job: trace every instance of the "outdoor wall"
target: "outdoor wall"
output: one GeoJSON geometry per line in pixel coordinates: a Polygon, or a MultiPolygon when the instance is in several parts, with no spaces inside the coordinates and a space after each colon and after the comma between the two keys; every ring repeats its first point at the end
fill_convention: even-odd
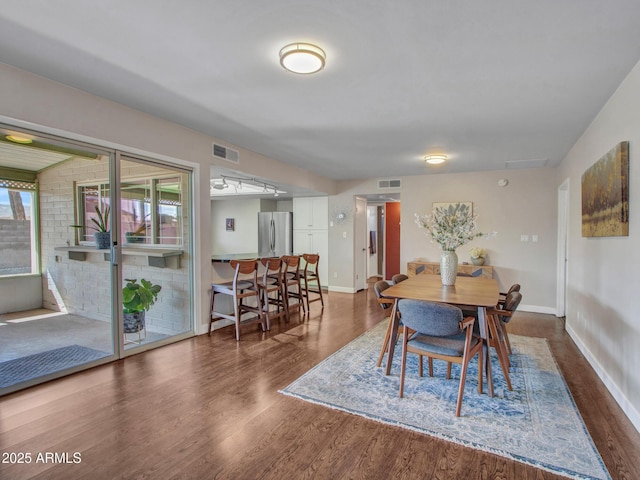
{"type": "Polygon", "coordinates": [[[9,275],[31,273],[30,261],[31,257],[31,237],[30,233],[31,225],[31,220],[3,219],[0,219],[0,250],[2,254],[0,265],[0,275],[9,275]]]}
{"type": "MultiPolygon", "coordinates": [[[[457,250],[460,262],[471,262],[467,251],[474,245],[488,249],[488,264],[494,266],[494,276],[504,290],[514,283],[522,284],[523,302],[519,309],[537,312],[555,313],[556,301],[556,239],[557,235],[556,186],[556,170],[551,168],[524,170],[510,170],[456,174],[443,174],[402,177],[401,202],[401,272],[406,273],[406,263],[417,258],[438,262],[440,257],[440,246],[432,243],[416,225],[414,214],[430,213],[433,202],[473,202],[473,210],[478,216],[479,230],[483,232],[496,231],[498,237],[491,239],[480,238],[457,250]],[[507,178],[510,184],[500,188],[497,183],[500,178],[507,178]],[[529,242],[521,242],[521,235],[529,235],[529,242]],[[538,242],[530,241],[533,234],[538,236],[538,242]]],[[[342,238],[341,231],[347,229],[352,237],[353,229],[353,224],[348,228],[342,225],[339,231],[329,227],[331,286],[338,291],[353,288],[353,249],[347,248],[348,239],[342,238]]],[[[340,195],[330,197],[330,205],[343,202],[355,195],[380,193],[375,179],[365,181],[343,182],[339,185],[340,195]]]]}
{"type": "Polygon", "coordinates": [[[640,431],[640,371],[637,367],[640,363],[640,299],[637,267],[640,263],[640,201],[640,170],[637,165],[640,160],[640,65],[637,65],[609,100],[562,162],[558,174],[558,185],[569,182],[568,264],[566,312],[566,328],[574,340],[636,427],[640,431]],[[585,170],[621,141],[629,141],[629,235],[624,237],[583,238],[581,232],[581,177],[585,170]]]}

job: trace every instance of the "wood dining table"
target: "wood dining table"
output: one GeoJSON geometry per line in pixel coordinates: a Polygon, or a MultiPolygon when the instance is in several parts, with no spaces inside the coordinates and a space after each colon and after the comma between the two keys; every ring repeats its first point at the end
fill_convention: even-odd
{"type": "Polygon", "coordinates": [[[383,296],[396,299],[391,315],[390,335],[386,349],[388,353],[386,369],[386,375],[390,373],[400,320],[397,314],[397,304],[400,299],[409,299],[429,301],[454,305],[467,310],[476,310],[479,329],[483,342],[483,353],[485,360],[485,370],[489,395],[493,397],[494,393],[489,350],[489,332],[487,314],[487,308],[495,307],[499,299],[499,286],[496,280],[489,278],[469,277],[457,276],[455,286],[444,286],[439,275],[420,274],[409,278],[384,290],[383,296]]]}

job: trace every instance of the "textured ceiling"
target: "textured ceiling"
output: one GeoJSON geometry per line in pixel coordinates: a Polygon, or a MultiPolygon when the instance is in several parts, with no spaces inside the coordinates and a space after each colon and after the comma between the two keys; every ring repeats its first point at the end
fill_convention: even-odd
{"type": "Polygon", "coordinates": [[[240,146],[337,180],[431,173],[490,170],[531,165],[557,165],[640,57],[640,3],[636,0],[541,0],[533,2],[506,0],[385,0],[288,0],[135,1],[27,0],[19,2],[0,0],[0,61],[116,101],[209,134],[229,144],[240,146]],[[278,62],[278,49],[292,41],[311,41],[327,51],[327,68],[314,76],[299,76],[283,71],[278,62]],[[429,153],[446,153],[451,161],[440,167],[426,167],[421,157],[429,153]]]}

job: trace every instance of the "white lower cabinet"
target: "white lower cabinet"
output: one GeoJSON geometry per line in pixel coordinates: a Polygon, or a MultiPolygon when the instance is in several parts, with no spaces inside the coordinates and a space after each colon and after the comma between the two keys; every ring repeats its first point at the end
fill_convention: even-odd
{"type": "Polygon", "coordinates": [[[294,253],[301,256],[303,253],[316,254],[320,255],[319,268],[319,274],[322,286],[327,287],[329,284],[328,257],[328,230],[294,230],[293,234],[294,248],[294,253]]]}

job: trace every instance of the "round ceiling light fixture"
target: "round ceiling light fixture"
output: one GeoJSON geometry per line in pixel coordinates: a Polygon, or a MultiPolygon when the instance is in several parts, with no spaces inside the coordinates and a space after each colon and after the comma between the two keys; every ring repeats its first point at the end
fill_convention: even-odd
{"type": "Polygon", "coordinates": [[[447,155],[438,154],[436,155],[428,155],[424,157],[425,161],[430,164],[435,165],[444,163],[447,159],[447,155]]]}
{"type": "Polygon", "coordinates": [[[12,134],[10,135],[6,135],[5,138],[10,141],[15,143],[24,144],[29,144],[33,143],[33,139],[29,137],[18,135],[12,134]]]}
{"type": "Polygon", "coordinates": [[[325,65],[326,55],[324,51],[319,47],[315,45],[307,43],[301,43],[297,42],[286,45],[279,52],[281,66],[291,72],[302,75],[315,73],[323,69],[325,65]]]}

